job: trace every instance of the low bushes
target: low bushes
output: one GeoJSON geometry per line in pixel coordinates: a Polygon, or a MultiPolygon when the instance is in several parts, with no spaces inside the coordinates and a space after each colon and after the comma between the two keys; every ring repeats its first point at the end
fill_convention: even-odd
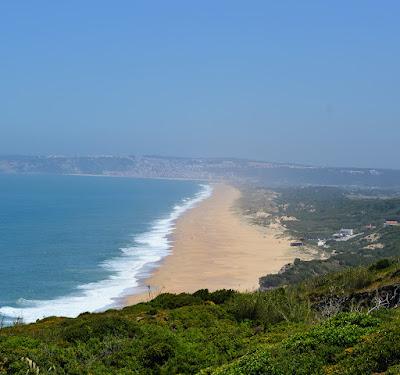
{"type": "Polygon", "coordinates": [[[363,294],[374,293],[371,287],[388,286],[394,280],[392,275],[400,269],[400,264],[394,262],[387,271],[383,266],[351,269],[335,274],[313,279],[299,285],[252,293],[237,293],[231,290],[224,290],[213,292],[204,289],[192,294],[164,294],[157,297],[153,301],[99,314],[83,314],[76,319],[58,318],[49,318],[30,325],[21,325],[0,330],[0,374],[26,375],[39,368],[39,374],[74,374],[78,375],[129,374],[193,374],[197,373],[234,375],[245,374],[253,375],[314,374],[366,374],[374,372],[397,373],[400,360],[400,309],[380,309],[370,314],[366,313],[369,309],[365,305],[363,312],[334,313],[329,319],[321,314],[310,302],[310,297],[330,298],[335,290],[346,296],[353,296],[356,291],[361,289],[363,294]]]}
{"type": "Polygon", "coordinates": [[[234,315],[238,321],[249,320],[262,324],[266,327],[283,321],[290,322],[308,321],[312,314],[309,301],[298,294],[295,290],[288,288],[280,288],[265,292],[259,292],[236,295],[227,305],[227,310],[234,315]]]}
{"type": "Polygon", "coordinates": [[[368,268],[371,271],[377,271],[385,269],[389,267],[393,264],[393,261],[389,259],[385,258],[380,260],[379,260],[373,264],[368,268]]]}

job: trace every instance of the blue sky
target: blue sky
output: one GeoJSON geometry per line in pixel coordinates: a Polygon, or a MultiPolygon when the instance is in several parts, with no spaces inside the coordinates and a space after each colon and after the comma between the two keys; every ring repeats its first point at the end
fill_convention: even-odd
{"type": "Polygon", "coordinates": [[[0,154],[156,154],[186,156],[228,156],[325,165],[399,168],[398,149],[400,138],[400,3],[396,1],[162,1],[0,1],[0,154]]]}

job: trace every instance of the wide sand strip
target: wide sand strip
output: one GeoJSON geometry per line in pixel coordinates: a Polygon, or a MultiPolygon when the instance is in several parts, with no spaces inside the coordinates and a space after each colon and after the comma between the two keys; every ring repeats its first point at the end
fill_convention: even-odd
{"type": "MultiPolygon", "coordinates": [[[[162,292],[176,293],[185,292],[193,292],[199,289],[206,288],[212,291],[223,288],[229,288],[241,291],[249,291],[257,289],[259,277],[271,273],[276,273],[286,264],[293,261],[297,257],[305,259],[311,257],[302,250],[289,247],[289,239],[282,236],[282,229],[278,227],[267,228],[251,225],[235,211],[233,205],[240,196],[240,190],[225,184],[215,184],[212,196],[201,203],[178,219],[173,237],[173,251],[143,284],[151,287],[151,298],[162,292]]],[[[125,304],[131,304],[148,300],[149,293],[143,293],[126,297],[125,304]]]]}

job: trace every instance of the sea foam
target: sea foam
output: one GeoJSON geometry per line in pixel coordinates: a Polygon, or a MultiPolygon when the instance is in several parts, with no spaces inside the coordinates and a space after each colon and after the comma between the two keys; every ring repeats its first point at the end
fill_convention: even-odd
{"type": "Polygon", "coordinates": [[[171,243],[169,237],[173,233],[176,221],[183,213],[192,208],[212,194],[212,187],[208,185],[201,185],[201,190],[192,198],[183,199],[180,203],[175,206],[170,214],[154,222],[149,231],[138,235],[134,237],[132,246],[121,248],[119,256],[106,261],[99,265],[112,273],[108,278],[95,282],[80,285],[72,294],[49,300],[28,300],[21,298],[16,302],[19,307],[4,306],[0,308],[0,314],[10,319],[22,318],[27,323],[50,316],[58,316],[75,317],[83,312],[95,312],[118,306],[117,300],[127,294],[129,290],[139,286],[139,278],[145,276],[161,260],[171,252],[171,243]]]}

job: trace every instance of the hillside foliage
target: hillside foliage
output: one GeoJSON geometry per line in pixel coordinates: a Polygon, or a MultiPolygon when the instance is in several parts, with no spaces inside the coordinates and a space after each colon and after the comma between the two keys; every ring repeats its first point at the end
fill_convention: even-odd
{"type": "Polygon", "coordinates": [[[193,294],[162,294],[150,302],[95,314],[84,313],[75,319],[52,317],[28,325],[20,324],[0,330],[0,374],[223,374],[339,374],[398,373],[400,366],[400,312],[395,307],[400,303],[397,290],[400,286],[400,262],[396,259],[386,259],[367,267],[360,267],[313,278],[294,286],[253,293],[239,293],[229,290],[222,290],[212,293],[207,290],[201,290],[193,294]]]}

